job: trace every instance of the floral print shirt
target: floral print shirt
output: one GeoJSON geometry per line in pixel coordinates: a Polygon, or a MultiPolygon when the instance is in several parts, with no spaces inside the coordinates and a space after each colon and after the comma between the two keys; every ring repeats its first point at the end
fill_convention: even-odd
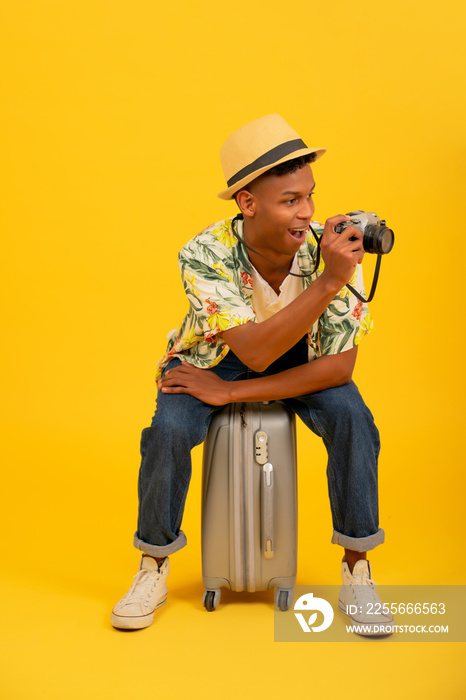
{"type": "MultiPolygon", "coordinates": [[[[220,338],[223,331],[251,321],[256,322],[252,301],[253,287],[250,264],[246,249],[232,231],[232,216],[207,228],[188,242],[179,253],[179,263],[184,287],[190,306],[187,314],[179,326],[170,333],[167,351],[157,365],[157,380],[170,359],[177,357],[200,368],[209,368],[218,364],[228,353],[230,347],[220,338]]],[[[363,336],[371,330],[373,323],[366,304],[358,300],[345,286],[334,298],[323,313],[308,331],[308,356],[310,361],[322,355],[336,354],[349,349],[358,344],[363,336]]],[[[314,270],[317,253],[317,243],[311,231],[297,253],[300,272],[306,274],[314,270]]],[[[350,284],[365,297],[361,265],[358,265],[350,284]]],[[[303,290],[310,286],[325,268],[322,258],[318,268],[311,276],[301,278],[303,290]]],[[[237,219],[235,227],[239,237],[243,239],[243,222],[237,219]]],[[[323,231],[323,225],[313,222],[312,226],[319,236],[323,231]]]]}

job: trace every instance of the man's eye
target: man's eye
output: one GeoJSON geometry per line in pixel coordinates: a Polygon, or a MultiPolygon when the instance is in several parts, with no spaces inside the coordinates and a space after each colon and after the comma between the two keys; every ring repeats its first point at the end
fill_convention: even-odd
{"type": "Polygon", "coordinates": [[[297,201],[296,198],[292,198],[288,200],[287,199],[287,203],[290,203],[291,204],[297,201]]]}
{"type": "Polygon", "coordinates": [[[310,197],[308,198],[312,198],[315,194],[315,191],[311,192],[308,196],[310,197]]]}

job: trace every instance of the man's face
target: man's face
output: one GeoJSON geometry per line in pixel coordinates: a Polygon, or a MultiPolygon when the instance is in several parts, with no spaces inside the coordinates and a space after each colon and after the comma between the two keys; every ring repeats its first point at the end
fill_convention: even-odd
{"type": "Polygon", "coordinates": [[[312,197],[315,183],[310,165],[306,165],[293,173],[280,176],[263,176],[251,184],[249,189],[251,196],[251,216],[245,211],[246,227],[251,245],[255,244],[261,248],[261,252],[278,255],[293,256],[304,242],[307,231],[315,209],[312,197]]]}

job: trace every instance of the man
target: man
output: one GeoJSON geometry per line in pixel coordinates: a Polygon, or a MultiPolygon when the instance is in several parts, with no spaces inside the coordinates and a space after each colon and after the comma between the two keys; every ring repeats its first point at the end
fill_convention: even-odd
{"type": "MultiPolygon", "coordinates": [[[[323,156],[325,148],[309,148],[279,115],[269,115],[244,126],[227,139],[220,154],[228,188],[219,195],[223,199],[235,198],[241,214],[207,228],[184,246],[180,254],[180,267],[190,308],[184,320],[171,335],[167,351],[159,364],[157,409],[150,427],[142,432],[138,528],[133,544],[143,552],[140,568],[129,591],[112,611],[112,624],[117,628],[138,629],[152,624],[155,610],[166,601],[169,556],[187,544],[180,525],[191,474],[190,449],[204,440],[211,418],[226,402],[282,399],[296,412],[308,427],[323,438],[329,455],[328,470],[329,494],[334,529],[332,541],[344,547],[340,608],[351,604],[363,609],[366,601],[379,601],[365,553],[383,542],[384,534],[378,525],[377,466],[380,439],[372,417],[351,379],[359,342],[372,325],[366,305],[356,299],[344,285],[349,282],[364,294],[360,264],[363,258],[362,232],[350,225],[339,235],[334,227],[350,217],[339,215],[327,220],[324,227],[312,222],[315,179],[309,163],[323,156]],[[317,238],[321,233],[320,254],[317,238]]],[[[358,616],[355,621],[376,624],[394,622],[390,616],[358,616]]]]}

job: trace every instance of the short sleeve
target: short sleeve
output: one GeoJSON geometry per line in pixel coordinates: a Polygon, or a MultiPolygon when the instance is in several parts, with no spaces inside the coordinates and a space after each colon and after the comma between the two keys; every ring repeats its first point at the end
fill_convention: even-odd
{"type": "MultiPolygon", "coordinates": [[[[319,331],[320,351],[322,355],[331,355],[346,351],[359,344],[362,338],[372,330],[373,322],[369,312],[367,304],[361,301],[345,286],[334,298],[319,319],[319,331]]],[[[366,299],[362,273],[362,266],[358,264],[355,273],[349,283],[366,299]]]]}
{"type": "Polygon", "coordinates": [[[186,294],[192,311],[196,318],[196,326],[207,342],[213,342],[218,334],[233,327],[255,320],[255,315],[249,299],[241,291],[241,285],[237,279],[239,274],[234,265],[226,260],[212,248],[208,248],[204,245],[199,244],[184,247],[179,254],[179,261],[182,278],[186,294]]]}

